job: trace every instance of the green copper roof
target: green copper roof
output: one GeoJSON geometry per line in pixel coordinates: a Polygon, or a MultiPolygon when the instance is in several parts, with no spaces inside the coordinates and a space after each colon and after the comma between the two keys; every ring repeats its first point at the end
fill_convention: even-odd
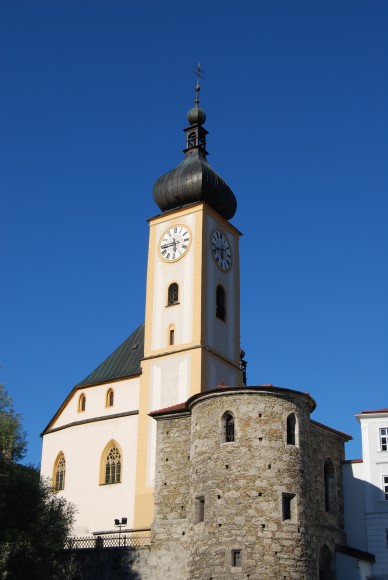
{"type": "Polygon", "coordinates": [[[83,380],[75,386],[78,387],[100,384],[110,381],[141,374],[140,362],[144,356],[144,322],[104,361],[91,373],[83,380]]]}

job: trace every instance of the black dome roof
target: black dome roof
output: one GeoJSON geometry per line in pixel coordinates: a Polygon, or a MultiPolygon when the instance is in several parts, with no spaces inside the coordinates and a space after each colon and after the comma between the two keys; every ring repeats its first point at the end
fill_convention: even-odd
{"type": "Polygon", "coordinates": [[[195,106],[188,113],[187,117],[191,126],[184,130],[186,134],[186,142],[185,157],[176,168],[161,176],[156,182],[153,189],[153,195],[156,203],[162,211],[168,211],[191,203],[203,201],[207,203],[227,220],[233,217],[237,208],[237,201],[232,191],[224,179],[217,174],[207,162],[206,139],[207,131],[202,126],[206,119],[205,111],[198,106],[198,85],[196,86],[197,96],[195,106]]]}
{"type": "Polygon", "coordinates": [[[194,154],[186,156],[176,168],[161,176],[156,182],[152,193],[157,204],[162,211],[167,211],[188,204],[201,201],[206,202],[211,206],[227,220],[231,219],[235,214],[237,207],[236,199],[232,191],[224,180],[214,171],[203,157],[194,154]]]}

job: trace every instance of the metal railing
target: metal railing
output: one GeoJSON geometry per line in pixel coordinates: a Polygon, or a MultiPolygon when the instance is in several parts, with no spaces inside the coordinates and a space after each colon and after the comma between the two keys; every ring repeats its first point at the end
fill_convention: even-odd
{"type": "Polygon", "coordinates": [[[150,536],[140,535],[137,536],[124,534],[114,535],[75,537],[68,538],[63,549],[93,549],[116,548],[145,547],[150,545],[150,536]]]}

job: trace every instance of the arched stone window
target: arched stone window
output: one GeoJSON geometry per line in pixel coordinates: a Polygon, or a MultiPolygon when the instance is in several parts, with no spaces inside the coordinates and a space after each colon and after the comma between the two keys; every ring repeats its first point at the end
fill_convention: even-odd
{"type": "Polygon", "coordinates": [[[235,441],[235,423],[233,414],[228,411],[223,414],[222,420],[222,426],[223,442],[231,442],[235,441]]]}
{"type": "Polygon", "coordinates": [[[175,305],[179,303],[179,289],[178,284],[174,282],[174,283],[170,284],[170,285],[168,289],[168,306],[175,305]]]}
{"type": "Polygon", "coordinates": [[[295,446],[297,444],[296,439],[296,418],[294,413],[291,413],[287,418],[287,444],[289,445],[293,445],[295,446]]]}
{"type": "Polygon", "coordinates": [[[53,483],[53,487],[56,491],[60,491],[64,489],[65,485],[65,478],[66,466],[65,457],[62,451],[58,455],[54,465],[53,483]]]}
{"type": "Polygon", "coordinates": [[[109,388],[106,394],[106,407],[113,407],[114,401],[114,392],[112,388],[109,388]]]}
{"type": "Polygon", "coordinates": [[[78,412],[84,412],[86,409],[86,396],[82,393],[79,398],[78,403],[78,412]]]}
{"type": "Polygon", "coordinates": [[[120,483],[121,481],[122,455],[118,445],[115,441],[111,441],[106,447],[104,451],[102,456],[101,467],[101,472],[100,483],[105,484],[113,484],[120,483]]]}
{"type": "Polygon", "coordinates": [[[226,315],[226,296],[224,288],[220,285],[218,285],[216,291],[216,316],[220,319],[224,321],[225,321],[226,315]]]}
{"type": "Polygon", "coordinates": [[[325,507],[325,511],[332,514],[336,514],[336,482],[335,471],[333,463],[331,459],[327,459],[324,464],[324,491],[325,507]]]}

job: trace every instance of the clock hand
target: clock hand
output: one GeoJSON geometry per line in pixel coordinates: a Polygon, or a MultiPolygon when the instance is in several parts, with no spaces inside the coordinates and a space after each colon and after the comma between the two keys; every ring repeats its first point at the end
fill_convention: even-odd
{"type": "Polygon", "coordinates": [[[223,259],[223,254],[225,253],[225,249],[221,246],[216,246],[216,249],[223,259]]]}
{"type": "Polygon", "coordinates": [[[176,246],[176,244],[175,239],[174,241],[167,244],[162,245],[161,248],[161,249],[165,249],[171,246],[176,246]]]}

